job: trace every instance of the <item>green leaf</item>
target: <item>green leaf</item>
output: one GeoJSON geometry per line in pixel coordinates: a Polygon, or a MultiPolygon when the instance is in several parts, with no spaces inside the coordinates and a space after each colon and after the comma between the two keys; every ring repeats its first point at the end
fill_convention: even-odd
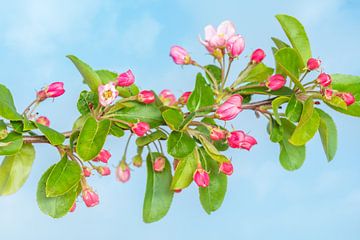
{"type": "Polygon", "coordinates": [[[12,95],[8,88],[7,89],[4,85],[0,84],[0,116],[6,119],[11,120],[21,120],[22,118],[22,116],[18,113],[17,112],[13,99],[12,95]]]}
{"type": "Polygon", "coordinates": [[[227,162],[229,161],[227,157],[221,154],[220,153],[212,143],[203,136],[201,135],[199,135],[198,138],[202,144],[205,150],[210,157],[216,161],[220,163],[227,162]]]}
{"type": "Polygon", "coordinates": [[[21,148],[23,144],[23,139],[22,135],[15,132],[12,132],[8,134],[7,137],[1,140],[0,141],[0,155],[12,155],[18,152],[21,148]]]}
{"type": "Polygon", "coordinates": [[[305,160],[305,146],[296,146],[291,144],[288,140],[289,138],[293,133],[295,129],[295,125],[286,119],[282,118],[281,121],[282,121],[283,133],[283,137],[282,141],[279,142],[280,148],[280,162],[284,169],[291,171],[299,169],[303,164],[305,160]]]}
{"type": "Polygon", "coordinates": [[[0,140],[1,140],[7,137],[8,135],[8,133],[7,126],[3,120],[0,120],[0,140]]]}
{"type": "Polygon", "coordinates": [[[193,112],[189,114],[188,114],[186,118],[183,121],[179,127],[180,130],[186,129],[187,127],[196,116],[196,114],[197,113],[193,112]]]}
{"type": "Polygon", "coordinates": [[[273,68],[268,67],[264,64],[262,63],[261,63],[254,65],[254,66],[243,79],[241,82],[262,82],[265,80],[266,80],[273,74],[274,70],[273,68]]]}
{"type": "Polygon", "coordinates": [[[157,140],[165,140],[167,139],[167,135],[163,132],[160,130],[158,130],[148,135],[142,137],[138,137],[136,140],[136,145],[140,147],[146,146],[147,145],[157,140]]]}
{"type": "Polygon", "coordinates": [[[263,86],[258,86],[260,87],[255,87],[243,89],[237,92],[238,93],[242,95],[246,95],[259,94],[265,95],[284,96],[291,96],[293,93],[293,91],[289,88],[285,86],[278,90],[274,91],[269,91],[269,89],[267,87],[263,86]]]}
{"type": "Polygon", "coordinates": [[[18,191],[23,185],[27,179],[30,173],[35,156],[35,152],[34,147],[30,144],[24,144],[20,150],[16,154],[9,156],[5,157],[0,167],[0,195],[9,195],[14,193],[18,191]]]}
{"type": "Polygon", "coordinates": [[[124,87],[116,87],[117,91],[118,89],[119,95],[120,96],[124,98],[127,98],[132,96],[136,96],[139,92],[139,88],[134,84],[130,85],[132,86],[124,87]]]}
{"type": "Polygon", "coordinates": [[[200,149],[200,156],[202,160],[205,164],[205,170],[209,172],[210,182],[209,186],[205,188],[199,187],[199,195],[201,204],[204,210],[209,214],[210,214],[220,208],[224,200],[227,188],[227,176],[220,172],[219,171],[219,167],[218,163],[211,158],[203,149],[200,149]]]}
{"type": "Polygon", "coordinates": [[[290,78],[298,88],[304,92],[305,92],[305,89],[301,83],[299,79],[300,73],[300,69],[302,69],[302,66],[300,65],[299,58],[295,50],[291,48],[283,48],[276,52],[276,53],[274,57],[277,65],[277,73],[279,69],[281,74],[283,71],[286,75],[290,77],[290,78]]]}
{"type": "Polygon", "coordinates": [[[106,84],[110,82],[116,81],[118,74],[115,72],[114,72],[107,70],[98,70],[94,71],[96,72],[100,79],[102,83],[102,84],[106,84]]]}
{"type": "Polygon", "coordinates": [[[175,171],[174,176],[172,180],[171,187],[171,189],[176,190],[178,190],[183,189],[187,187],[192,183],[195,170],[196,170],[198,161],[200,161],[199,157],[199,153],[196,147],[193,152],[184,158],[180,159],[175,171]]]}
{"type": "Polygon", "coordinates": [[[184,120],[184,118],[183,114],[180,110],[173,108],[169,108],[162,112],[162,116],[169,128],[173,130],[179,130],[184,120]]]}
{"type": "Polygon", "coordinates": [[[52,145],[61,145],[65,140],[65,136],[62,134],[53,129],[39,123],[35,123],[39,130],[42,132],[52,145]]]}
{"type": "Polygon", "coordinates": [[[278,49],[280,49],[290,47],[288,44],[277,38],[273,37],[271,38],[272,40],[275,44],[278,49]]]}
{"type": "Polygon", "coordinates": [[[304,145],[311,139],[312,139],[315,134],[319,128],[320,120],[319,114],[315,111],[314,107],[313,100],[312,98],[308,98],[305,102],[304,104],[304,108],[299,122],[289,141],[291,144],[299,146],[304,145]]]}
{"type": "Polygon", "coordinates": [[[80,133],[77,143],[77,152],[80,157],[85,161],[91,160],[97,156],[100,152],[104,145],[105,141],[110,129],[111,121],[107,120],[98,121],[92,117],[89,117],[86,121],[80,133]]]}
{"type": "Polygon", "coordinates": [[[78,195],[78,191],[79,185],[75,186],[69,191],[63,195],[56,197],[46,197],[46,184],[49,177],[51,173],[55,166],[53,165],[44,173],[40,180],[38,184],[37,193],[37,202],[40,209],[43,213],[48,215],[54,218],[59,218],[67,214],[73,205],[78,195]]]}
{"type": "Polygon", "coordinates": [[[70,191],[76,186],[78,186],[81,176],[82,171],[79,165],[75,162],[68,159],[67,155],[64,155],[61,160],[61,161],[56,164],[55,165],[48,178],[46,184],[46,197],[55,197],[63,195],[69,191],[70,191]]]}
{"type": "Polygon", "coordinates": [[[297,52],[300,57],[302,60],[302,66],[305,66],[308,60],[308,59],[312,57],[310,45],[307,35],[303,26],[297,19],[291,16],[285,15],[277,15],[276,17],[286,34],[291,44],[297,52]]]}
{"type": "Polygon", "coordinates": [[[196,144],[194,139],[187,133],[186,132],[182,132],[172,131],[170,135],[169,136],[167,143],[167,152],[172,156],[175,158],[183,158],[190,154],[194,149],[196,144]]]}
{"type": "Polygon", "coordinates": [[[66,56],[70,59],[79,71],[84,79],[84,81],[90,88],[93,92],[97,92],[98,90],[98,86],[102,84],[100,78],[96,72],[87,64],[75,56],[71,55],[66,56]]]}
{"type": "Polygon", "coordinates": [[[164,123],[160,110],[157,108],[155,104],[144,104],[136,102],[128,102],[126,107],[123,108],[115,112],[116,116],[115,118],[126,121],[126,122],[135,123],[139,121],[143,122],[147,122],[150,126],[152,128],[158,127],[159,126],[164,123]]]}
{"type": "Polygon", "coordinates": [[[81,92],[77,103],[77,108],[79,112],[83,115],[90,113],[91,109],[96,109],[98,105],[98,94],[94,92],[89,92],[84,90],[84,91],[81,92]]]}
{"type": "Polygon", "coordinates": [[[187,104],[187,108],[188,108],[190,112],[194,112],[200,108],[213,105],[214,103],[214,95],[210,85],[207,84],[203,76],[199,73],[196,78],[196,82],[194,91],[193,91],[188,100],[187,104]]]}
{"type": "Polygon", "coordinates": [[[282,96],[277,98],[272,101],[272,107],[274,116],[279,125],[281,125],[280,116],[279,118],[278,108],[283,104],[289,101],[289,97],[282,96]]]}
{"type": "Polygon", "coordinates": [[[114,136],[119,138],[123,136],[124,136],[125,132],[124,131],[116,122],[112,122],[110,130],[110,134],[114,136]]]}
{"type": "Polygon", "coordinates": [[[344,100],[341,97],[337,96],[332,96],[332,98],[331,99],[327,99],[324,95],[322,99],[326,104],[335,109],[338,111],[340,111],[339,109],[343,110],[345,112],[347,111],[348,107],[344,100]]]}
{"type": "Polygon", "coordinates": [[[167,213],[171,205],[173,197],[173,191],[170,190],[170,187],[172,178],[171,171],[171,167],[167,158],[165,162],[165,169],[161,172],[154,172],[152,163],[152,159],[154,159],[162,155],[158,153],[150,153],[147,157],[147,180],[146,189],[143,208],[143,221],[146,223],[150,223],[158,221],[164,217],[167,213]]]}
{"type": "Polygon", "coordinates": [[[283,131],[284,131],[282,126],[277,122],[273,119],[272,118],[269,122],[267,129],[269,134],[270,134],[270,140],[275,143],[280,142],[283,138],[283,131]]]}
{"type": "Polygon", "coordinates": [[[293,122],[298,122],[300,119],[302,113],[303,107],[303,106],[302,102],[298,101],[295,94],[294,93],[291,97],[286,109],[285,114],[288,119],[293,122]]]}
{"type": "MultiPolygon", "coordinates": [[[[221,82],[221,78],[222,72],[220,68],[218,66],[214,65],[206,65],[205,67],[213,76],[216,80],[219,85],[221,82]]],[[[213,81],[212,80],[208,74],[207,72],[206,74],[206,78],[209,84],[212,85],[213,85],[213,81]]]]}
{"type": "Polygon", "coordinates": [[[334,107],[333,105],[329,105],[336,110],[342,113],[357,117],[360,117],[360,76],[356,76],[339,74],[333,74],[335,75],[331,75],[332,79],[332,86],[333,90],[338,90],[336,91],[343,92],[352,93],[356,99],[355,103],[347,107],[347,109],[340,108],[338,107],[334,107]]]}
{"type": "Polygon", "coordinates": [[[316,108],[316,110],[320,117],[319,133],[320,135],[324,151],[328,160],[329,161],[333,160],[334,157],[336,153],[337,147],[337,129],[335,123],[331,117],[331,116],[324,112],[323,110],[316,108]]]}

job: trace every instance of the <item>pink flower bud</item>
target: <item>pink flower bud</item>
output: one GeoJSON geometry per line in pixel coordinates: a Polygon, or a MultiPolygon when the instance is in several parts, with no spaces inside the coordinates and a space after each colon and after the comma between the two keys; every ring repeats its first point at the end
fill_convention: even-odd
{"type": "Polygon", "coordinates": [[[154,162],[153,163],[153,170],[156,172],[162,172],[164,170],[165,166],[165,158],[160,156],[161,157],[156,158],[154,162]]]}
{"type": "Polygon", "coordinates": [[[256,139],[251,136],[244,133],[243,131],[239,130],[238,131],[234,131],[230,133],[230,135],[227,140],[230,147],[235,148],[240,148],[245,149],[249,151],[253,145],[257,144],[257,143],[256,139]]]}
{"type": "Polygon", "coordinates": [[[211,130],[210,134],[210,138],[215,141],[216,141],[220,140],[225,139],[226,135],[226,131],[221,129],[217,127],[213,127],[211,130]]]}
{"type": "Polygon", "coordinates": [[[268,88],[274,91],[281,89],[286,83],[286,79],[280,74],[276,74],[268,78],[266,85],[268,88]]]}
{"type": "Polygon", "coordinates": [[[82,191],[82,196],[83,200],[85,203],[87,207],[93,207],[99,204],[99,196],[90,188],[88,188],[82,191]]]}
{"type": "Polygon", "coordinates": [[[130,174],[130,169],[126,163],[125,161],[121,161],[121,162],[117,168],[116,174],[117,180],[123,183],[127,182],[130,178],[131,172],[130,174]]]}
{"type": "Polygon", "coordinates": [[[228,162],[224,162],[220,165],[219,170],[221,172],[229,176],[232,175],[233,171],[233,166],[231,162],[230,161],[228,162]]]}
{"type": "Polygon", "coordinates": [[[144,122],[139,122],[137,123],[132,125],[131,129],[133,133],[134,133],[138,136],[140,137],[145,135],[150,129],[150,127],[148,123],[144,122]]]}
{"type": "Polygon", "coordinates": [[[146,104],[150,104],[154,102],[155,100],[155,96],[153,92],[154,91],[148,90],[142,90],[138,95],[138,101],[146,104]]]}
{"type": "Polygon", "coordinates": [[[203,168],[199,167],[198,167],[196,171],[194,172],[193,179],[198,186],[201,187],[207,187],[209,185],[210,179],[208,172],[206,172],[203,168]]]}
{"type": "Polygon", "coordinates": [[[58,97],[64,94],[65,91],[63,85],[64,87],[64,83],[62,82],[54,82],[49,85],[45,91],[48,98],[53,98],[58,97]]]}
{"type": "Polygon", "coordinates": [[[85,166],[82,168],[83,172],[83,176],[88,177],[92,176],[91,175],[91,169],[88,167],[85,166]]]}
{"type": "Polygon", "coordinates": [[[225,121],[233,119],[242,111],[242,102],[243,98],[240,94],[237,94],[233,95],[228,99],[216,110],[215,115],[218,118],[225,121]]]}
{"type": "Polygon", "coordinates": [[[226,46],[228,53],[230,57],[235,58],[239,56],[244,50],[245,46],[245,42],[242,36],[240,35],[234,35],[228,40],[226,46]]]}
{"type": "Polygon", "coordinates": [[[102,149],[96,158],[93,159],[94,162],[98,162],[100,161],[104,163],[108,163],[108,162],[111,157],[112,156],[110,152],[105,149],[102,149]]]}
{"type": "Polygon", "coordinates": [[[97,170],[99,174],[103,176],[107,176],[111,174],[111,171],[109,167],[105,166],[103,167],[98,167],[97,170]]]}
{"type": "Polygon", "coordinates": [[[331,100],[333,95],[333,90],[331,89],[325,89],[323,92],[323,94],[327,100],[331,100]]]}
{"type": "Polygon", "coordinates": [[[179,103],[183,105],[186,105],[190,96],[192,92],[188,91],[189,92],[184,92],[178,100],[179,103]]]}
{"type": "Polygon", "coordinates": [[[350,93],[341,93],[340,96],[345,102],[347,106],[349,106],[353,104],[354,102],[355,104],[355,97],[350,93]]]}
{"type": "Polygon", "coordinates": [[[322,73],[318,76],[317,81],[321,86],[326,87],[330,85],[332,81],[332,79],[330,75],[325,73],[322,73]]]}
{"type": "Polygon", "coordinates": [[[173,46],[170,51],[170,55],[175,63],[181,65],[186,65],[192,63],[191,57],[190,56],[188,52],[183,48],[179,46],[173,46]]]}
{"type": "Polygon", "coordinates": [[[159,93],[159,97],[161,101],[162,101],[164,105],[168,106],[172,106],[172,105],[176,104],[176,98],[174,94],[169,90],[165,89],[166,90],[163,90],[159,93]]]}
{"type": "Polygon", "coordinates": [[[50,121],[47,117],[43,116],[41,116],[37,118],[36,121],[38,123],[48,127],[50,126],[50,121]]]}
{"type": "Polygon", "coordinates": [[[257,49],[252,53],[251,58],[251,62],[255,63],[259,63],[263,61],[263,60],[266,56],[265,52],[261,49],[257,49]]]}
{"type": "Polygon", "coordinates": [[[76,203],[75,201],[69,211],[70,212],[74,212],[76,208],[76,203]]]}
{"type": "Polygon", "coordinates": [[[307,62],[307,68],[310,72],[311,71],[315,70],[319,68],[321,64],[321,60],[313,58],[310,58],[307,62]]]}
{"type": "Polygon", "coordinates": [[[105,107],[113,103],[113,102],[116,98],[118,96],[118,92],[115,87],[114,83],[110,82],[110,83],[104,85],[100,85],[98,88],[99,101],[101,105],[105,107]]]}
{"type": "Polygon", "coordinates": [[[130,69],[129,70],[125,72],[118,75],[117,80],[118,81],[117,84],[118,86],[125,87],[132,85],[135,81],[135,77],[130,69]]]}

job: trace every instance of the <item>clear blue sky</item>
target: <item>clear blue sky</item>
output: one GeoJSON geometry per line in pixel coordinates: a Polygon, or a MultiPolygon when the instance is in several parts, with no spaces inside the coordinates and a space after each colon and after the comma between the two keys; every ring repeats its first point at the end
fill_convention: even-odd
{"type": "MultiPolygon", "coordinates": [[[[196,1],[134,0],[130,1],[82,0],[75,1],[69,0],[15,0],[2,1],[0,11],[0,82],[6,84],[12,91],[18,108],[22,109],[34,97],[28,92],[33,93],[43,85],[53,81],[64,81],[67,90],[65,96],[40,106],[39,112],[48,116],[56,129],[69,130],[77,115],[75,102],[80,91],[86,88],[81,82],[80,76],[64,55],[72,53],[87,61],[95,68],[108,68],[119,72],[131,67],[137,78],[137,82],[143,89],[152,88],[156,90],[171,88],[178,95],[183,91],[192,89],[195,70],[174,65],[168,55],[169,47],[173,44],[184,45],[199,62],[211,61],[197,41],[198,34],[202,34],[204,26],[209,23],[216,24],[225,19],[232,20],[246,40],[246,51],[237,67],[246,62],[245,56],[260,46],[268,51],[267,63],[271,64],[270,47],[270,36],[284,36],[273,16],[278,13],[287,13],[300,19],[306,27],[311,40],[314,56],[322,59],[327,72],[360,75],[359,55],[360,27],[360,3],[355,0],[324,0],[282,1],[268,0],[246,1],[233,0],[211,1],[202,0],[196,1]]],[[[30,178],[22,189],[15,195],[0,198],[0,237],[5,240],[36,239],[178,239],[273,239],[348,239],[360,239],[360,180],[359,141],[360,127],[359,120],[332,112],[338,125],[339,135],[339,150],[333,162],[327,163],[317,135],[307,148],[307,158],[303,168],[295,172],[285,172],[278,162],[278,146],[269,142],[265,127],[265,121],[256,119],[251,113],[243,113],[234,123],[236,127],[248,131],[258,139],[259,144],[250,152],[228,151],[234,160],[235,172],[229,180],[229,190],[222,208],[210,216],[206,215],[199,204],[197,190],[193,185],[182,193],[176,195],[169,213],[162,221],[149,225],[142,223],[141,214],[145,182],[145,169],[135,170],[129,184],[119,184],[112,176],[100,179],[96,175],[91,182],[101,198],[101,204],[97,208],[87,209],[81,202],[76,212],[58,220],[54,220],[42,214],[36,205],[35,194],[37,181],[47,168],[59,159],[55,150],[46,145],[36,146],[37,156],[30,178]]],[[[125,140],[112,139],[106,144],[112,151],[111,166],[117,165],[125,140]]]]}

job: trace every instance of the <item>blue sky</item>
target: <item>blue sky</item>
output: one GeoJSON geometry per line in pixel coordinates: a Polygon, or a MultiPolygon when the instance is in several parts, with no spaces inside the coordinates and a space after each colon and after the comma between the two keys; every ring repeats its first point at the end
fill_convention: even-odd
{"type": "MultiPolygon", "coordinates": [[[[86,88],[81,82],[79,75],[65,56],[70,53],[77,55],[97,69],[105,68],[121,72],[131,67],[136,76],[138,85],[144,89],[151,88],[159,91],[164,88],[171,88],[178,95],[193,87],[196,70],[188,67],[182,68],[173,64],[167,53],[171,45],[179,44],[187,48],[198,62],[206,63],[211,61],[196,39],[206,25],[210,23],[215,25],[226,19],[232,20],[246,40],[246,49],[233,74],[247,61],[245,57],[260,46],[268,51],[267,64],[273,63],[270,54],[271,36],[284,37],[273,15],[280,13],[294,15],[304,23],[311,41],[314,56],[322,58],[326,71],[333,73],[344,73],[360,75],[360,67],[358,62],[360,35],[360,5],[357,0],[251,1],[226,0],[220,1],[180,1],[140,0],[124,1],[86,0],[70,1],[13,0],[0,3],[0,82],[7,85],[13,93],[18,108],[22,109],[34,97],[27,92],[33,93],[43,85],[55,81],[64,81],[67,90],[65,95],[54,102],[48,101],[39,108],[39,112],[48,116],[58,130],[68,130],[77,116],[75,102],[80,91],[86,88]]],[[[129,184],[120,184],[114,180],[114,176],[103,178],[95,176],[91,182],[101,198],[101,205],[89,210],[81,202],[76,212],[62,219],[54,220],[42,214],[37,206],[35,198],[36,185],[42,173],[58,159],[56,151],[45,144],[36,146],[37,157],[29,180],[16,195],[0,198],[0,230],[2,239],[95,239],[103,238],[108,239],[217,239],[221,237],[243,239],[360,239],[360,169],[358,136],[360,132],[359,120],[330,111],[338,124],[339,138],[338,154],[332,162],[327,164],[318,136],[313,139],[307,148],[307,158],[303,168],[295,172],[285,172],[278,163],[278,146],[269,142],[265,129],[265,120],[255,120],[253,114],[244,112],[234,123],[235,127],[248,131],[257,138],[259,144],[250,152],[228,151],[234,160],[235,172],[229,180],[228,194],[221,209],[209,216],[204,213],[198,201],[196,186],[176,195],[169,213],[162,221],[150,225],[142,223],[141,216],[142,204],[146,178],[145,169],[135,170],[129,184]]],[[[111,166],[115,165],[120,158],[125,140],[110,139],[106,146],[112,150],[111,166]]]]}

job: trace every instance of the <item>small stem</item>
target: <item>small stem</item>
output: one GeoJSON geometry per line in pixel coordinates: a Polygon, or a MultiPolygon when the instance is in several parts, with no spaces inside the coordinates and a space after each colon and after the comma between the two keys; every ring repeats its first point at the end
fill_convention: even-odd
{"type": "Polygon", "coordinates": [[[128,138],[125,148],[124,154],[123,155],[122,160],[125,160],[126,158],[128,147],[131,139],[133,135],[133,133],[131,133],[128,138]]]}
{"type": "Polygon", "coordinates": [[[207,69],[196,62],[194,62],[193,65],[196,66],[200,68],[208,74],[213,83],[215,90],[218,91],[219,89],[218,90],[218,85],[216,80],[212,73],[207,69]]]}
{"type": "Polygon", "coordinates": [[[221,89],[224,89],[226,82],[227,81],[231,66],[232,62],[233,62],[233,58],[229,58],[229,62],[227,70],[224,78],[222,82],[221,89]]]}
{"type": "Polygon", "coordinates": [[[241,83],[245,76],[247,76],[252,69],[257,65],[255,64],[249,63],[245,69],[241,72],[240,73],[237,78],[234,82],[230,87],[230,88],[234,88],[235,87],[241,83]]]}
{"type": "Polygon", "coordinates": [[[29,110],[30,112],[30,109],[34,104],[38,102],[38,99],[37,98],[31,102],[24,110],[22,114],[23,115],[27,114],[28,112],[29,110]]]}

